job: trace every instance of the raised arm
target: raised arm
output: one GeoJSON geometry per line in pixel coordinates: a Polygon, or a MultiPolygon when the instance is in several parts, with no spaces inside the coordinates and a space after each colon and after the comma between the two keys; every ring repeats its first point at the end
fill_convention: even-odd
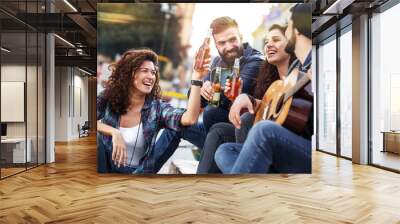
{"type": "MultiPolygon", "coordinates": [[[[193,85],[191,87],[190,94],[189,96],[187,109],[182,116],[181,120],[181,124],[184,126],[188,126],[192,125],[196,123],[200,113],[201,103],[201,95],[200,97],[201,90],[201,86],[193,85]]],[[[208,55],[206,59],[204,61],[203,66],[201,70],[194,70],[192,76],[192,80],[197,81],[201,81],[208,72],[210,68],[210,64],[211,60],[210,56],[208,55]]]]}
{"type": "MultiPolygon", "coordinates": [[[[201,85],[194,85],[192,84],[191,86],[187,109],[182,116],[181,120],[181,124],[184,126],[188,126],[192,125],[196,123],[200,113],[201,105],[201,85]]],[[[209,73],[210,69],[211,57],[209,53],[207,53],[204,58],[202,66],[199,68],[195,68],[193,69],[192,78],[192,82],[201,82],[205,76],[209,73]]],[[[196,60],[194,64],[196,64],[198,59],[197,54],[200,52],[196,52],[196,57],[195,58],[196,60]]]]}

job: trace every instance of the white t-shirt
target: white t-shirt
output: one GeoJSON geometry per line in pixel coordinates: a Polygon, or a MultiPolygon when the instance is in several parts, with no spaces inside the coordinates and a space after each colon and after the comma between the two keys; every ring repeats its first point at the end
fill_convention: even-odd
{"type": "Polygon", "coordinates": [[[127,166],[133,167],[139,165],[139,160],[144,156],[145,152],[144,146],[143,127],[142,129],[143,124],[141,124],[136,126],[129,128],[120,127],[119,129],[124,140],[126,144],[127,150],[127,166]],[[135,146],[135,141],[136,143],[136,149],[135,146]],[[139,129],[138,131],[139,127],[140,125],[140,131],[139,129]],[[132,158],[133,155],[133,160],[132,158]]]}

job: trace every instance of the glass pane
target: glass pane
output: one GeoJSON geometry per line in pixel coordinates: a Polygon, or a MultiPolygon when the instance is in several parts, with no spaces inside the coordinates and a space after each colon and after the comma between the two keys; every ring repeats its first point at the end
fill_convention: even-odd
{"type": "Polygon", "coordinates": [[[2,142],[0,151],[4,153],[0,156],[1,177],[7,176],[34,166],[45,161],[44,137],[45,129],[45,106],[44,102],[45,96],[45,78],[44,74],[45,56],[45,36],[22,22],[26,20],[35,24],[39,21],[31,21],[38,18],[35,14],[45,12],[45,0],[39,1],[2,1],[1,6],[4,9],[12,13],[18,20],[0,12],[1,51],[2,57],[1,61],[2,103],[1,109],[2,115],[2,142]],[[6,100],[2,99],[6,96],[6,100]]]}
{"type": "Polygon", "coordinates": [[[38,61],[39,59],[38,68],[38,75],[37,79],[38,85],[38,142],[38,164],[42,164],[45,163],[45,61],[46,57],[45,48],[45,35],[40,33],[38,37],[39,38],[38,45],[38,61]]]}
{"type": "Polygon", "coordinates": [[[3,127],[1,145],[1,172],[3,177],[25,170],[26,161],[30,159],[30,151],[26,152],[26,134],[25,111],[24,112],[25,104],[26,74],[26,32],[2,32],[1,37],[1,46],[3,50],[1,50],[2,57],[1,58],[1,122],[3,127]]]}
{"type": "Polygon", "coordinates": [[[392,27],[397,27],[397,22],[400,18],[400,5],[397,5],[392,8],[380,14],[374,15],[371,20],[372,30],[372,44],[371,51],[372,66],[371,89],[372,95],[371,99],[372,141],[372,163],[393,169],[400,170],[400,105],[399,101],[400,91],[400,69],[398,66],[398,53],[400,50],[400,45],[392,43],[397,43],[400,37],[400,33],[396,32],[392,27]]]}
{"type": "Polygon", "coordinates": [[[352,158],[352,35],[351,30],[343,34],[340,38],[340,70],[341,68],[340,77],[340,103],[341,137],[341,155],[347,157],[352,158]]]}
{"type": "MultiPolygon", "coordinates": [[[[38,99],[37,91],[38,87],[37,85],[38,66],[38,35],[36,30],[28,30],[27,37],[27,49],[28,54],[27,69],[27,109],[27,142],[28,146],[27,150],[31,150],[30,157],[31,155],[30,162],[27,163],[27,167],[30,168],[38,165],[38,142],[37,138],[38,126],[38,121],[37,117],[38,113],[37,109],[38,99]]],[[[39,6],[37,0],[32,2],[27,2],[27,6],[26,10],[27,14],[27,20],[34,24],[38,24],[38,18],[36,14],[39,10],[39,6]]]]}
{"type": "Polygon", "coordinates": [[[318,115],[319,122],[318,145],[319,149],[327,152],[336,153],[336,42],[334,37],[333,40],[325,44],[321,45],[318,49],[318,109],[319,117],[318,115]]]}
{"type": "Polygon", "coordinates": [[[30,157],[27,164],[28,168],[32,167],[37,165],[38,156],[37,149],[38,151],[37,142],[37,134],[38,130],[37,117],[37,97],[38,99],[37,92],[37,80],[38,66],[37,68],[38,60],[38,37],[36,32],[30,32],[26,34],[28,39],[27,44],[28,52],[27,71],[27,83],[26,81],[27,91],[26,99],[27,107],[27,135],[28,151],[31,151],[28,154],[30,157]]]}

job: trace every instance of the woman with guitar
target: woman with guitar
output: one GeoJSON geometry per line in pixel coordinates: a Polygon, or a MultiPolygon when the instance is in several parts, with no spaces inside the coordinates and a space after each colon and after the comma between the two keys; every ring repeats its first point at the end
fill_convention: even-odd
{"type": "MultiPolygon", "coordinates": [[[[275,80],[283,80],[290,70],[289,66],[294,67],[298,64],[294,53],[290,54],[284,51],[287,44],[287,40],[285,36],[286,27],[275,24],[270,27],[265,41],[264,52],[266,56],[266,60],[262,66],[258,75],[255,91],[255,97],[261,99],[268,88],[275,80]]],[[[218,123],[212,126],[207,136],[203,149],[202,157],[199,164],[197,172],[199,174],[214,173],[221,173],[214,160],[214,155],[219,145],[228,142],[238,142],[243,143],[247,135],[248,130],[251,128],[254,118],[254,114],[247,113],[242,116],[242,118],[245,122],[241,129],[237,129],[235,135],[235,126],[230,123],[218,123]]],[[[230,89],[230,84],[228,80],[227,81],[224,93],[229,93],[230,89]]]]}
{"type": "Polygon", "coordinates": [[[240,127],[240,112],[244,109],[248,109],[250,113],[257,112],[254,126],[249,133],[244,144],[236,143],[226,143],[221,145],[215,154],[215,161],[223,173],[239,174],[244,173],[268,173],[273,170],[282,173],[311,173],[311,137],[313,133],[313,95],[311,89],[311,50],[312,46],[311,35],[311,9],[309,4],[297,4],[291,9],[292,13],[285,35],[289,41],[285,49],[287,51],[294,51],[301,64],[298,68],[296,68],[286,77],[284,81],[278,80],[270,85],[262,100],[258,100],[248,95],[240,95],[235,101],[231,108],[229,116],[231,122],[238,128],[240,127]]]}

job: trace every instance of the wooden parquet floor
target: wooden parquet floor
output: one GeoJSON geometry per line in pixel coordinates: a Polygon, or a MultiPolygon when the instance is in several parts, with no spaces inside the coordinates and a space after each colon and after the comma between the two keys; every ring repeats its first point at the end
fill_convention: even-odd
{"type": "Polygon", "coordinates": [[[2,167],[4,168],[1,168],[1,173],[2,177],[6,177],[14,174],[20,172],[25,171],[25,167],[11,168],[7,167],[7,168],[2,167]]]}
{"type": "Polygon", "coordinates": [[[96,171],[96,147],[95,136],[66,144],[56,144],[56,163],[42,166],[0,181],[0,223],[212,223],[374,223],[400,223],[400,175],[368,166],[354,165],[349,161],[318,152],[313,153],[313,175],[291,175],[287,177],[276,175],[228,176],[190,176],[186,177],[176,176],[127,176],[111,174],[99,175],[96,171]]]}

